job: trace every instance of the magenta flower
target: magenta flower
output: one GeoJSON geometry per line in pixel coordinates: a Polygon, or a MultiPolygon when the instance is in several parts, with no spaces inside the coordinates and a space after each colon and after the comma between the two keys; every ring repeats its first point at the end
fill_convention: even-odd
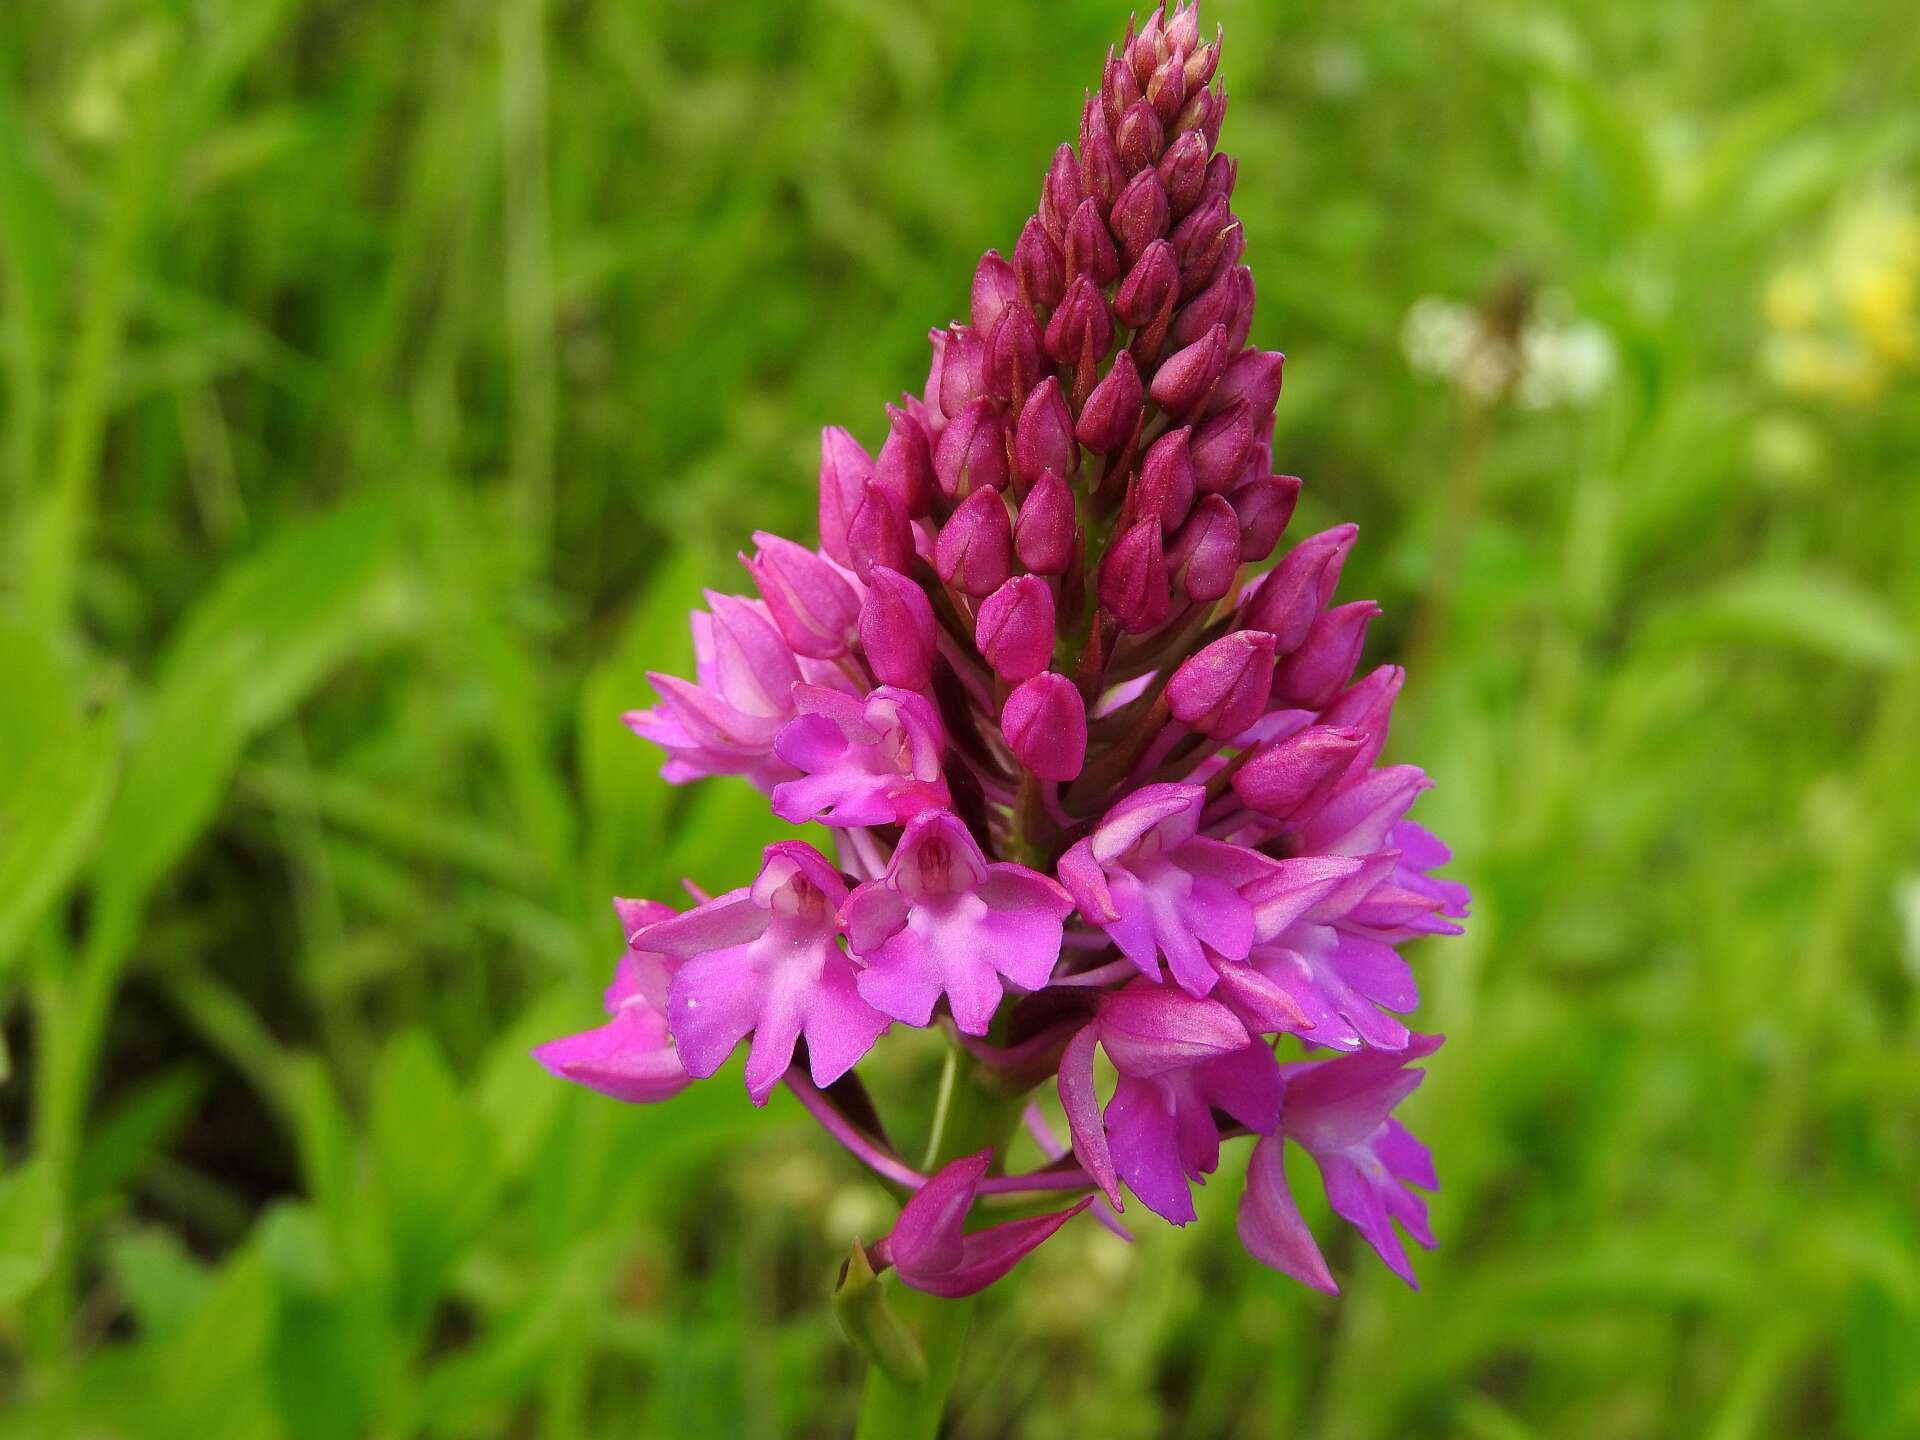
{"type": "Polygon", "coordinates": [[[774,739],[793,712],[792,690],[802,677],[797,660],[761,607],[743,599],[708,592],[709,612],[695,612],[692,618],[697,680],[691,682],[667,674],[649,676],[662,698],[657,709],[630,712],[623,718],[630,729],[664,748],[670,758],[662,774],[675,784],[722,773],[747,775],[766,788],[774,777],[790,772],[771,759],[774,739]]]}
{"type": "Polygon", "coordinates": [[[860,598],[852,583],[829,560],[785,538],[765,532],[755,532],[756,555],[740,558],[761,591],[776,628],[797,655],[830,660],[848,653],[860,610],[860,598]]]}
{"type": "MultiPolygon", "coordinates": [[[[611,1019],[600,1027],[543,1044],[532,1053],[551,1073],[626,1102],[642,1103],[666,1100],[690,1083],[667,1025],[668,990],[677,961],[664,954],[630,946],[618,961],[614,979],[605,991],[604,1006],[611,1019]]],[[[673,914],[669,907],[652,901],[616,900],[613,906],[628,936],[673,914]]]]}
{"type": "Polygon", "coordinates": [[[1158,980],[1161,954],[1178,982],[1195,996],[1209,993],[1217,977],[1210,955],[1230,960],[1245,960],[1254,940],[1253,907],[1242,892],[1275,868],[1276,861],[1253,850],[1197,834],[1206,792],[1196,785],[1165,784],[1144,787],[1110,809],[1088,838],[1075,844],[1059,861],[1059,876],[1089,924],[1100,925],[1146,978],[1158,980]]]}
{"type": "Polygon", "coordinates": [[[984,1035],[1002,997],[1001,978],[1029,991],[1045,987],[1059,953],[1064,920],[1074,906],[1055,881],[1017,864],[989,862],[965,826],[949,812],[928,810],[908,823],[882,877],[856,888],[841,911],[850,947],[864,967],[858,978],[859,995],[881,1013],[913,1026],[926,1026],[938,997],[946,994],[956,1025],[967,1034],[984,1035]]]}
{"type": "Polygon", "coordinates": [[[756,1104],[764,1103],[791,1063],[798,1039],[806,1038],[810,1071],[815,1085],[831,1085],[865,1055],[889,1021],[859,996],[855,968],[839,944],[836,912],[849,893],[839,873],[814,848],[794,841],[768,846],[755,883],[717,897],[684,914],[652,924],[636,938],[651,949],[682,960],[672,979],[666,1014],[686,1072],[699,1079],[715,1073],[743,1038],[754,1037],[745,1070],[746,1089],[756,1104]]]}
{"type": "Polygon", "coordinates": [[[963,1227],[992,1158],[990,1150],[952,1161],[923,1185],[904,1206],[891,1234],[874,1245],[869,1253],[876,1267],[891,1264],[907,1286],[951,1299],[975,1294],[996,1281],[1093,1201],[1086,1195],[1064,1210],[965,1232],[963,1227]]]}
{"type": "Polygon", "coordinates": [[[761,530],[744,560],[762,598],[713,595],[694,617],[695,675],[653,677],[660,701],[626,722],[664,750],[669,781],[737,774],[768,792],[773,817],[825,826],[831,857],[796,841],[767,848],[756,880],[680,914],[627,906],[628,945],[601,1025],[535,1052],[552,1072],[626,1100],[662,1099],[717,1070],[744,1040],[748,1094],[761,1104],[779,1083],[849,1152],[910,1198],[872,1263],[929,1293],[963,1296],[992,1282],[1096,1197],[1106,1221],[1125,1190],[1173,1224],[1194,1218],[1193,1192],[1239,1144],[1251,1151],[1239,1231],[1254,1256],[1321,1289],[1335,1283],[1288,1193],[1280,1159],[1289,1137],[1314,1155],[1332,1202],[1400,1274],[1409,1274],[1399,1233],[1432,1243],[1414,1187],[1432,1186],[1428,1156],[1390,1115],[1436,1044],[1407,1028],[1419,997],[1406,946],[1458,930],[1469,896],[1442,872],[1450,853],[1408,815],[1431,780],[1386,748],[1402,670],[1363,664],[1380,607],[1338,593],[1359,533],[1348,523],[1287,543],[1303,481],[1276,471],[1274,429],[1285,357],[1250,345],[1256,298],[1247,234],[1232,209],[1238,166],[1218,148],[1226,107],[1219,53],[1184,2],[1128,29],[1084,101],[1076,143],[1057,148],[1011,249],[981,256],[959,321],[932,329],[925,383],[872,412],[861,437],[835,426],[821,435],[818,547],[761,530]],[[947,1105],[1007,1123],[1051,1079],[1067,1111],[1070,1152],[1037,1123],[1038,1164],[1004,1174],[1005,1152],[957,1157],[947,1105]],[[938,1028],[950,1049],[939,1089],[910,1087],[911,1067],[856,1066],[891,1024],[938,1028]],[[1066,1208],[968,1231],[976,1200],[1033,1208],[1042,1195],[1066,1208]],[[913,1165],[887,1139],[890,1112],[913,1111],[899,1132],[936,1137],[928,1163],[913,1165]],[[1101,1051],[1117,1076],[1108,1098],[1095,1087],[1101,1051]]]}
{"type": "Polygon", "coordinates": [[[1331,1209],[1354,1226],[1395,1275],[1418,1288],[1395,1222],[1424,1249],[1435,1247],[1424,1203],[1408,1186],[1433,1191],[1439,1187],[1429,1153],[1390,1112],[1424,1080],[1424,1071],[1405,1068],[1407,1061],[1434,1053],[1443,1038],[1419,1036],[1398,1055],[1370,1053],[1284,1067],[1285,1087],[1278,1132],[1262,1138],[1256,1146],[1239,1215],[1240,1236],[1250,1253],[1267,1264],[1331,1295],[1339,1290],[1287,1189],[1281,1153],[1284,1138],[1291,1138],[1308,1151],[1320,1169],[1331,1209]]]}
{"type": "Polygon", "coordinates": [[[862,701],[825,687],[799,685],[792,690],[796,717],[779,731],[774,752],[803,775],[773,788],[773,813],[795,824],[815,818],[830,826],[860,826],[901,822],[930,807],[946,804],[948,796],[942,770],[944,740],[938,715],[921,695],[887,686],[877,688],[862,701]]]}
{"type": "Polygon", "coordinates": [[[1217,1169],[1221,1138],[1212,1112],[1217,1108],[1255,1133],[1270,1133],[1278,1124],[1282,1073],[1267,1045],[1253,1038],[1226,1005],[1139,980],[1101,999],[1094,1019],[1068,1044],[1059,1073],[1059,1089],[1078,1156],[1117,1210],[1122,1205],[1116,1181],[1122,1179],[1150,1209],[1176,1225],[1195,1219],[1189,1186],[1217,1169]],[[1094,1088],[1094,1048],[1103,1048],[1120,1076],[1102,1117],[1094,1088]]]}

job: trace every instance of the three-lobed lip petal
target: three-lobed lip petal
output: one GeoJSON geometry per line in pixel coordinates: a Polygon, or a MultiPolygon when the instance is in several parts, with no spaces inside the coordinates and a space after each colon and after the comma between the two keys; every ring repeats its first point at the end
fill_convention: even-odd
{"type": "Polygon", "coordinates": [[[944,993],[957,1026],[966,1034],[985,1035],[1003,996],[1002,979],[1029,991],[1045,987],[1060,952],[1063,924],[1073,904],[1057,882],[1025,867],[1007,862],[990,863],[966,827],[948,811],[927,811],[909,821],[882,877],[856,888],[841,911],[851,950],[864,963],[857,982],[860,995],[881,1012],[916,1027],[928,1024],[935,1004],[944,993]]]}
{"type": "Polygon", "coordinates": [[[805,1037],[813,1083],[830,1086],[864,1056],[890,1021],[859,996],[854,965],[838,943],[837,910],[849,893],[838,871],[811,847],[794,841],[769,846],[754,885],[728,893],[642,931],[639,939],[651,948],[680,959],[669,994],[667,1020],[687,1072],[700,1079],[715,1073],[744,1038],[753,1036],[745,1071],[747,1091],[756,1104],[763,1104],[791,1063],[799,1039],[805,1037]]]}

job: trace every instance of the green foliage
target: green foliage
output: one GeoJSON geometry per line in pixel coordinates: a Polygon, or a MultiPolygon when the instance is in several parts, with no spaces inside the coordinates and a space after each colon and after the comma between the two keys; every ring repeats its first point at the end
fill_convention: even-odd
{"type": "MultiPolygon", "coordinates": [[[[883,1232],[892,1204],[781,1101],[752,1110],[731,1073],[655,1109],[626,1109],[550,1082],[527,1049],[592,1019],[617,941],[606,898],[736,884],[777,826],[744,785],[671,790],[618,714],[649,701],[645,672],[689,664],[685,615],[702,585],[741,587],[731,555],[753,527],[808,532],[818,427],[881,438],[881,405],[924,374],[926,328],[961,312],[978,251],[1007,248],[1120,20],[1120,6],[479,0],[377,5],[99,0],[0,11],[0,1285],[0,1436],[829,1436],[856,1424],[861,1358],[836,1333],[826,1295],[851,1241],[883,1232]]],[[[1346,1294],[1328,1303],[1247,1262],[1233,1238],[1234,1155],[1185,1231],[1146,1226],[1136,1248],[1076,1224],[975,1305],[948,1431],[955,1436],[1902,1436],[1920,1433],[1920,945],[1896,898],[1920,892],[1920,382],[1897,350],[1900,297],[1826,240],[1871,202],[1920,210],[1920,43],[1895,0],[1287,5],[1218,0],[1261,342],[1290,353],[1275,458],[1308,480],[1299,529],[1362,522],[1345,592],[1386,606],[1376,650],[1413,665],[1393,746],[1440,781],[1422,806],[1477,894],[1470,936],[1421,953],[1425,1025],[1451,1037],[1413,1111],[1446,1181],[1415,1296],[1342,1240],[1329,1253],[1346,1294]],[[1410,364],[1408,314],[1423,296],[1598,326],[1615,364],[1571,399],[1530,409],[1410,364]],[[1834,253],[1840,330],[1813,347],[1775,282],[1834,253]],[[1878,336],[1888,358],[1864,383],[1840,362],[1878,336]]],[[[885,1085],[932,1085],[937,1054],[890,1046],[885,1085]]]]}

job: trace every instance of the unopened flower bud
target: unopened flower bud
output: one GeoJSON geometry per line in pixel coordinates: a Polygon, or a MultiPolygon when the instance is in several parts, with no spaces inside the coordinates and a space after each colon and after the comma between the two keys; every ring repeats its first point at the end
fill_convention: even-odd
{"type": "Polygon", "coordinates": [[[1166,19],[1164,29],[1165,42],[1169,50],[1177,50],[1190,56],[1199,45],[1199,31],[1197,7],[1189,3],[1180,3],[1176,7],[1173,14],[1166,19]]]}
{"type": "MultiPolygon", "coordinates": [[[[1196,114],[1198,127],[1205,136],[1209,147],[1217,146],[1228,105],[1228,98],[1222,89],[1216,87],[1200,93],[1207,102],[1203,112],[1196,114]]],[[[1196,111],[1190,98],[1188,105],[1183,108],[1183,116],[1196,111]]]]}
{"type": "Polygon", "coordinates": [[[1120,262],[1103,218],[1102,205],[1090,196],[1076,210],[1069,224],[1064,245],[1066,269],[1069,280],[1084,275],[1090,277],[1095,286],[1104,288],[1120,274],[1120,262]]]}
{"type": "Polygon", "coordinates": [[[997,676],[1008,681],[1024,680],[1049,667],[1055,641],[1055,604],[1047,582],[1035,574],[1011,577],[981,603],[975,626],[975,647],[997,676]]]}
{"type": "Polygon", "coordinates": [[[911,563],[914,553],[911,525],[904,504],[894,492],[871,480],[863,488],[860,505],[848,522],[847,544],[850,555],[850,568],[864,581],[873,565],[883,565],[896,570],[905,570],[911,563]]]}
{"type": "Polygon", "coordinates": [[[1083,103],[1078,132],[1083,156],[1087,145],[1094,135],[1101,134],[1111,139],[1113,122],[1108,118],[1105,100],[1099,91],[1083,94],[1083,103]]]}
{"type": "Polygon", "coordinates": [[[1145,99],[1163,125],[1170,123],[1176,118],[1185,101],[1187,90],[1185,71],[1185,56],[1174,50],[1157,66],[1145,84],[1145,99]]]}
{"type": "Polygon", "coordinates": [[[982,257],[975,271],[971,289],[971,329],[979,336],[990,337],[1006,308],[1019,301],[1019,287],[1014,268],[994,250],[989,250],[982,257]]]}
{"type": "Polygon", "coordinates": [[[1071,414],[1061,393],[1057,378],[1050,374],[1034,388],[1025,401],[1015,426],[1014,449],[1015,468],[1023,480],[1033,484],[1048,469],[1063,475],[1073,473],[1078,457],[1071,414]]]}
{"type": "Polygon", "coordinates": [[[1170,309],[1178,294],[1179,270],[1177,259],[1169,242],[1158,238],[1149,243],[1132,266],[1116,292],[1114,303],[1114,311],[1124,323],[1137,328],[1147,325],[1165,310],[1170,309]]]}
{"type": "Polygon", "coordinates": [[[1114,136],[1114,145],[1125,173],[1129,175],[1151,166],[1159,159],[1164,143],[1165,127],[1152,106],[1143,99],[1130,106],[1122,117],[1114,136]]]}
{"type": "Polygon", "coordinates": [[[1169,221],[1169,210],[1165,193],[1153,170],[1142,170],[1126,184],[1114,202],[1110,218],[1111,229],[1117,243],[1121,260],[1130,267],[1138,261],[1148,245],[1166,234],[1169,221]]]}
{"type": "Polygon", "coordinates": [[[1125,56],[1135,82],[1143,91],[1160,59],[1163,36],[1162,25],[1162,7],[1157,7],[1126,48],[1125,56]]]}
{"type": "Polygon", "coordinates": [[[956,416],[972,402],[988,393],[986,338],[965,326],[955,325],[950,327],[943,357],[939,397],[941,411],[949,418],[956,416]]]}
{"type": "Polygon", "coordinates": [[[1117,151],[1114,140],[1103,127],[1088,131],[1082,142],[1081,183],[1083,194],[1095,202],[1102,215],[1110,206],[1129,173],[1117,151]]]}
{"type": "Polygon", "coordinates": [[[943,493],[950,497],[963,497],[981,488],[1002,489],[1009,482],[1005,436],[997,406],[989,398],[976,399],[950,419],[934,452],[934,472],[943,493]]]}
{"type": "Polygon", "coordinates": [[[1063,243],[1067,225],[1084,196],[1079,166],[1071,145],[1063,143],[1057,148],[1044,183],[1040,216],[1049,234],[1059,243],[1063,243]]]}
{"type": "Polygon", "coordinates": [[[1167,696],[1174,719],[1215,739],[1228,740],[1244,731],[1265,712],[1275,669],[1274,637],[1264,632],[1239,630],[1220,638],[1183,662],[1168,682],[1167,696]]]}
{"type": "Polygon", "coordinates": [[[1243,334],[1250,325],[1255,299],[1251,273],[1245,266],[1234,266],[1223,273],[1210,285],[1179,308],[1169,334],[1173,344],[1183,346],[1202,336],[1217,323],[1225,326],[1229,337],[1229,354],[1238,353],[1232,338],[1237,331],[1243,334]]]}
{"type": "Polygon", "coordinates": [[[1029,307],[1051,307],[1059,303],[1065,288],[1064,261],[1058,246],[1048,233],[1038,217],[1029,217],[1015,245],[1014,265],[1023,299],[1029,307]]]}
{"type": "Polygon", "coordinates": [[[1045,333],[1047,351],[1060,365],[1071,366],[1079,362],[1087,352],[1097,360],[1104,357],[1112,342],[1112,320],[1100,289],[1083,273],[1071,282],[1062,301],[1051,317],[1045,333]]]}
{"type": "Polygon", "coordinates": [[[1224,154],[1214,154],[1208,163],[1203,181],[1200,199],[1202,203],[1215,196],[1230,201],[1237,176],[1237,162],[1231,157],[1224,154]]]}
{"type": "Polygon", "coordinates": [[[1004,311],[989,343],[988,379],[991,392],[996,400],[1009,401],[1026,394],[1038,380],[1044,368],[1043,336],[1030,311],[1022,304],[1014,304],[1004,311]]]}
{"type": "MultiPolygon", "coordinates": [[[[936,1296],[955,1298],[973,1295],[991,1285],[1093,1201],[1088,1196],[1056,1212],[965,1230],[977,1186],[989,1169],[993,1152],[987,1150],[949,1163],[908,1199],[891,1234],[873,1248],[873,1255],[891,1260],[903,1284],[936,1296]]],[[[840,1303],[851,1335],[882,1364],[909,1378],[925,1373],[924,1355],[895,1317],[856,1295],[840,1303]]],[[[854,1258],[865,1259],[856,1243],[854,1258]]],[[[856,1282],[860,1271],[849,1269],[856,1282]]],[[[991,994],[998,1000],[997,981],[991,994]]]]}
{"type": "Polygon", "coordinates": [[[1197,483],[1189,449],[1192,427],[1183,426],[1160,437],[1147,450],[1140,463],[1136,494],[1136,515],[1143,518],[1150,515],[1158,518],[1164,530],[1170,533],[1179,527],[1191,509],[1197,492],[1197,483]]]}
{"type": "Polygon", "coordinates": [[[1264,476],[1242,485],[1227,497],[1239,521],[1241,541],[1241,559],[1246,562],[1257,562],[1266,558],[1290,521],[1295,509],[1302,485],[1298,476],[1264,476]]]}
{"type": "Polygon", "coordinates": [[[740,557],[761,592],[776,628],[796,654],[817,659],[835,659],[848,652],[861,605],[854,589],[835,566],[806,547],[772,533],[756,531],[753,537],[758,548],[752,557],[740,557]]]}
{"type": "MultiPolygon", "coordinates": [[[[1193,210],[1174,226],[1169,237],[1185,270],[1190,256],[1211,242],[1211,237],[1235,221],[1227,197],[1203,192],[1193,210]]],[[[1202,287],[1186,285],[1182,292],[1189,296],[1197,295],[1202,287]]]]}
{"type": "Polygon", "coordinates": [[[1140,423],[1144,391],[1131,354],[1122,349],[1105,377],[1095,386],[1082,409],[1075,433],[1080,442],[1098,454],[1110,454],[1122,448],[1132,436],[1140,423]]]}
{"type": "Polygon", "coordinates": [[[1205,139],[1196,132],[1189,131],[1181,134],[1168,145],[1156,168],[1156,173],[1162,184],[1173,216],[1177,218],[1188,214],[1199,199],[1205,178],[1209,155],[1205,139]]]}
{"type": "Polygon", "coordinates": [[[1084,763],[1087,743],[1087,724],[1084,704],[1076,686],[1064,676],[1048,671],[1022,682],[1009,696],[1002,709],[1000,729],[1010,749],[1024,766],[1042,779],[1063,782],[1078,777],[1084,763]]]}
{"type": "Polygon", "coordinates": [[[1364,742],[1348,770],[1356,773],[1372,766],[1384,748],[1388,735],[1392,710],[1405,678],[1405,671],[1398,665],[1381,665],[1354,684],[1327,708],[1322,718],[1324,724],[1350,728],[1364,736],[1364,742]]]}
{"type": "Polygon", "coordinates": [[[1224,410],[1239,400],[1247,402],[1257,430],[1272,416],[1281,390],[1284,355],[1277,351],[1245,350],[1236,355],[1226,368],[1209,401],[1209,409],[1216,411],[1224,410]]]}
{"type": "Polygon", "coordinates": [[[873,478],[901,498],[909,516],[926,515],[932,507],[934,479],[932,456],[924,428],[905,411],[888,405],[889,433],[875,461],[873,478]]]}
{"type": "Polygon", "coordinates": [[[1130,105],[1141,99],[1143,95],[1127,54],[1116,55],[1110,51],[1103,73],[1101,90],[1104,112],[1110,126],[1116,126],[1130,105]]]}
{"type": "Polygon", "coordinates": [[[979,598],[990,594],[1006,580],[1011,570],[1012,534],[1005,503],[995,488],[976,488],[952,513],[940,530],[935,549],[936,569],[943,580],[963,592],[979,598]]]}
{"type": "Polygon", "coordinates": [[[1344,775],[1364,742],[1364,735],[1356,729],[1324,724],[1310,726],[1283,740],[1262,747],[1234,773],[1231,783],[1236,796],[1249,808],[1283,822],[1313,811],[1344,775]]]}
{"type": "Polygon", "coordinates": [[[1371,619],[1381,612],[1376,602],[1363,599],[1319,613],[1301,645],[1276,668],[1273,691],[1275,705],[1319,711],[1332,703],[1346,685],[1360,658],[1371,619]]]}
{"type": "Polygon", "coordinates": [[[948,332],[945,328],[934,328],[927,331],[931,349],[931,357],[928,374],[922,393],[922,407],[936,418],[936,429],[938,423],[944,423],[945,415],[940,406],[940,396],[944,375],[944,361],[948,332]]]}
{"type": "Polygon", "coordinates": [[[1022,565],[1034,573],[1044,575],[1065,573],[1071,564],[1076,528],[1075,504],[1068,484],[1054,469],[1045,469],[1033,484],[1021,506],[1014,530],[1017,554],[1022,565]]]}
{"type": "Polygon", "coordinates": [[[1233,406],[1211,417],[1196,429],[1191,444],[1192,459],[1198,487],[1202,493],[1218,493],[1228,491],[1241,479],[1243,467],[1253,446],[1254,432],[1248,403],[1238,400],[1233,406]]]}
{"type": "MultiPolygon", "coordinates": [[[[1255,289],[1250,268],[1236,262],[1223,273],[1233,278],[1236,296],[1240,298],[1226,320],[1228,356],[1233,356],[1245,351],[1251,334],[1255,289]]],[[[1236,236],[1236,255],[1244,250],[1244,231],[1237,231],[1236,236]]]]}
{"type": "Polygon", "coordinates": [[[1334,594],[1345,558],[1357,535],[1358,526],[1348,523],[1311,536],[1293,548],[1264,580],[1243,614],[1242,624],[1275,634],[1282,654],[1299,649],[1316,617],[1334,594]]]}
{"type": "Polygon", "coordinates": [[[1212,78],[1218,65],[1219,47],[1216,41],[1189,50],[1185,67],[1189,94],[1202,89],[1212,78]]]}
{"type": "Polygon", "coordinates": [[[1216,324],[1206,335],[1167,358],[1155,373],[1150,388],[1151,398],[1172,416],[1183,417],[1196,410],[1207,397],[1229,358],[1225,327],[1216,324]]]}
{"type": "Polygon", "coordinates": [[[1231,592],[1240,564],[1240,541],[1238,520],[1229,504],[1217,494],[1203,497],[1173,538],[1166,555],[1170,581],[1194,604],[1210,604],[1231,592]]]}
{"type": "Polygon", "coordinates": [[[818,508],[822,547],[832,558],[844,565],[852,564],[847,539],[849,522],[860,504],[863,488],[873,472],[873,461],[849,432],[838,426],[822,429],[818,508]]]}
{"type": "Polygon", "coordinates": [[[1239,220],[1232,214],[1224,197],[1214,196],[1203,199],[1191,214],[1181,221],[1169,236],[1181,263],[1181,287],[1183,295],[1197,295],[1240,258],[1245,248],[1239,220]]]}
{"type": "Polygon", "coordinates": [[[1171,606],[1161,527],[1156,518],[1138,520],[1115,541],[1101,562],[1099,574],[1099,595],[1101,603],[1127,633],[1140,634],[1151,630],[1167,619],[1171,606]]]}
{"type": "Polygon", "coordinates": [[[859,614],[859,634],[868,665],[881,683],[911,690],[922,690],[930,683],[935,653],[935,621],[928,598],[919,586],[895,570],[877,565],[869,569],[867,590],[859,614]]]}

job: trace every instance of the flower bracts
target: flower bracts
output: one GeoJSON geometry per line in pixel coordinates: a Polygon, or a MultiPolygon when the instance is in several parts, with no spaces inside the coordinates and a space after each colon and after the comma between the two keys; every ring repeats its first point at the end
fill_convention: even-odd
{"type": "Polygon", "coordinates": [[[1236,164],[1215,149],[1227,102],[1193,8],[1186,4],[1127,33],[1082,112],[1078,146],[1061,145],[1009,259],[988,251],[973,276],[969,321],[935,331],[925,389],[890,407],[877,453],[837,428],[822,436],[819,550],[761,532],[743,561],[758,597],[711,594],[694,618],[695,677],[655,676],[660,702],[626,722],[668,752],[667,779],[746,776],[782,819],[825,826],[833,857],[797,841],[770,846],[751,882],[684,911],[618,901],[627,941],[603,1026],[537,1052],[554,1073],[627,1101],[663,1100],[746,1044],[746,1088],[759,1104],[785,1079],[830,1131],[913,1197],[871,1259],[935,1294],[967,1294],[991,1282],[1094,1199],[1105,1223],[1132,1198],[1176,1225],[1195,1218],[1191,1188],[1217,1169],[1223,1140],[1255,1136],[1238,1226],[1251,1254],[1319,1289],[1336,1286],[1289,1193],[1280,1156],[1289,1137],[1317,1162],[1332,1206],[1410,1283],[1400,1232],[1432,1245],[1417,1188],[1435,1184],[1428,1155],[1391,1114],[1438,1043],[1402,1023],[1417,994],[1400,942],[1458,930],[1467,892],[1432,875],[1448,852],[1405,815],[1428,781],[1414,766],[1380,764],[1401,670],[1356,671],[1376,605],[1335,599],[1353,525],[1301,539],[1260,574],[1290,522],[1301,481],[1272,473],[1271,438],[1283,357],[1248,347],[1255,291],[1232,201],[1236,164]],[[948,1024],[1002,1093],[1056,1079],[1073,1149],[1028,1175],[997,1175],[983,1153],[922,1176],[829,1094],[891,1025],[948,1024]],[[1080,1198],[1059,1212],[966,1229],[977,1198],[1027,1192],[1080,1198]],[[1283,1065],[1274,1046],[1288,1036],[1310,1057],[1283,1065]]]}

